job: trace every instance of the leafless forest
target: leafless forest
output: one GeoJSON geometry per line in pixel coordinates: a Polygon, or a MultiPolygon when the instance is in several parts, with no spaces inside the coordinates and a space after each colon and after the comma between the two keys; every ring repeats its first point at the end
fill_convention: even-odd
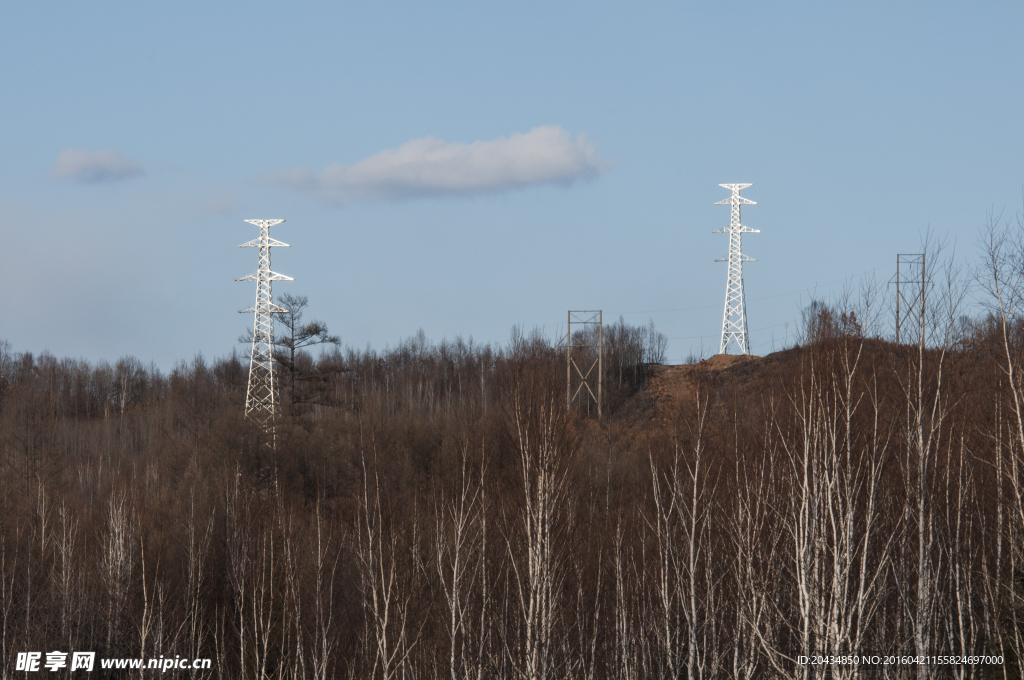
{"type": "Polygon", "coordinates": [[[551,679],[870,677],[1020,677],[1024,640],[1024,251],[1014,232],[991,227],[975,268],[933,267],[924,319],[913,319],[915,340],[893,344],[884,289],[862,291],[809,307],[798,346],[723,369],[710,362],[663,368],[664,340],[652,327],[606,327],[605,416],[566,406],[565,352],[537,335],[515,332],[503,348],[414,338],[383,352],[315,348],[308,342],[331,339],[323,326],[282,323],[295,351],[281,352],[282,412],[274,448],[242,418],[248,365],[238,358],[185,361],[168,375],[127,358],[111,365],[0,351],[0,452],[5,466],[0,497],[0,632],[4,678],[13,676],[17,651],[86,650],[110,657],[211,657],[216,678],[551,679]],[[798,655],[1003,655],[1002,666],[808,666],[795,663],[798,655]],[[967,296],[985,311],[965,317],[967,296]]]}

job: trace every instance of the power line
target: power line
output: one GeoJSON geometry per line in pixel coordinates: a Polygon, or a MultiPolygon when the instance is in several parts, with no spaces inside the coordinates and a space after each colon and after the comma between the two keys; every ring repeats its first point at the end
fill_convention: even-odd
{"type": "MultiPolygon", "coordinates": [[[[842,278],[833,280],[822,284],[818,284],[775,294],[755,298],[750,301],[754,302],[761,301],[798,293],[809,292],[816,290],[828,288],[847,281],[855,276],[851,274],[842,278]]],[[[669,313],[717,308],[717,304],[699,306],[683,308],[652,310],[620,311],[610,312],[608,313],[622,315],[637,314],[669,313]]],[[[869,270],[874,274],[879,267],[876,267],[869,270]]]]}

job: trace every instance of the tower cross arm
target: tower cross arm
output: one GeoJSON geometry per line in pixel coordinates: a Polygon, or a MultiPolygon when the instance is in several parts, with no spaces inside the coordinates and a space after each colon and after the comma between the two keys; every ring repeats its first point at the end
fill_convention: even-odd
{"type": "MultiPolygon", "coordinates": [[[[270,303],[266,310],[267,313],[274,314],[279,314],[290,313],[291,311],[273,303],[270,303]]],[[[257,311],[256,307],[251,306],[240,311],[238,313],[251,314],[257,311]]],[[[265,305],[260,308],[263,309],[265,305]]]]}
{"type": "Polygon", "coordinates": [[[245,276],[234,279],[236,281],[257,281],[261,280],[270,281],[294,281],[294,278],[285,275],[270,271],[268,271],[266,276],[261,279],[260,272],[253,273],[245,276]]]}
{"type": "Polygon", "coordinates": [[[265,243],[262,238],[258,238],[237,246],[241,248],[256,247],[266,246],[267,247],[290,247],[289,244],[273,239],[268,238],[265,243]]]}
{"type": "Polygon", "coordinates": [[[737,196],[714,203],[717,205],[731,205],[735,202],[742,205],[756,205],[756,202],[753,201],[741,196],[737,196]]]}

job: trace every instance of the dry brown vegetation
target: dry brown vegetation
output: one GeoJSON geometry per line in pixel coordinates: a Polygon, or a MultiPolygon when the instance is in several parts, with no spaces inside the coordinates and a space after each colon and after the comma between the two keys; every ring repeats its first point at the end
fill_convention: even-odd
{"type": "Polygon", "coordinates": [[[247,368],[237,358],[183,363],[167,376],[127,358],[112,366],[8,352],[0,353],[0,450],[5,467],[0,505],[0,635],[4,677],[13,675],[13,654],[31,650],[94,650],[102,656],[212,657],[211,678],[716,678],[855,677],[855,667],[814,668],[795,664],[797,654],[1002,654],[1003,667],[906,667],[862,672],[860,677],[1020,677],[1024,605],[1024,393],[1020,373],[1024,334],[1013,275],[1011,243],[992,231],[992,315],[974,324],[959,319],[953,277],[929,311],[919,344],[896,346],[866,330],[869,304],[815,307],[802,345],[758,359],[716,358],[686,367],[656,367],[657,336],[622,324],[609,331],[605,417],[599,421],[565,405],[565,354],[539,337],[515,333],[505,348],[412,340],[388,351],[296,353],[274,449],[242,417],[247,368]]]}

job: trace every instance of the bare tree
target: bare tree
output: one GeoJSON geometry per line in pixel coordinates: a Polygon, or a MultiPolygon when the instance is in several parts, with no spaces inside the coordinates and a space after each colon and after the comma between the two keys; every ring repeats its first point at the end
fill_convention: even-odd
{"type": "Polygon", "coordinates": [[[364,456],[362,463],[362,492],[359,510],[358,557],[360,571],[362,603],[366,619],[364,638],[365,652],[372,661],[365,676],[372,679],[390,680],[400,675],[418,638],[418,631],[409,631],[409,612],[412,595],[410,584],[399,563],[401,550],[399,542],[400,530],[391,520],[389,508],[386,514],[380,485],[381,481],[375,464],[370,469],[364,456]]]}
{"type": "Polygon", "coordinates": [[[77,602],[80,590],[80,574],[77,556],[78,520],[72,517],[66,502],[62,499],[57,512],[57,533],[54,539],[54,571],[53,586],[59,609],[60,625],[60,639],[69,649],[74,647],[73,633],[75,620],[78,613],[77,602]]]}
{"type": "Polygon", "coordinates": [[[206,641],[210,633],[207,620],[207,600],[204,588],[206,577],[206,560],[213,534],[214,514],[210,513],[204,526],[199,516],[196,490],[193,486],[189,493],[189,501],[183,523],[186,571],[184,605],[185,609],[182,636],[187,654],[192,658],[199,658],[206,646],[206,641]]]}
{"type": "Polygon", "coordinates": [[[135,559],[136,525],[131,515],[127,495],[123,493],[114,493],[108,502],[105,534],[103,544],[104,549],[100,561],[100,569],[106,592],[106,648],[109,653],[129,650],[124,623],[126,608],[132,583],[132,573],[135,559]]]}
{"type": "Polygon", "coordinates": [[[331,663],[337,643],[337,625],[334,614],[334,586],[340,556],[337,548],[332,549],[333,533],[325,523],[322,508],[322,499],[317,499],[314,515],[314,530],[309,535],[309,548],[313,555],[313,575],[314,633],[310,653],[310,664],[314,680],[326,680],[330,677],[331,663]]]}
{"type": "Polygon", "coordinates": [[[735,486],[736,492],[729,523],[735,554],[731,575],[734,580],[736,617],[732,661],[732,677],[739,679],[751,679],[764,676],[770,668],[780,675],[788,673],[785,663],[792,661],[783,649],[781,637],[782,618],[777,601],[786,593],[783,564],[787,547],[777,516],[778,497],[783,493],[781,474],[775,464],[777,452],[774,445],[775,423],[768,420],[765,447],[761,454],[736,459],[735,486]]]}
{"type": "Polygon", "coordinates": [[[505,535],[522,630],[521,638],[516,641],[506,640],[506,650],[518,676],[527,680],[547,680],[563,673],[555,653],[565,571],[564,533],[566,529],[568,493],[568,466],[577,446],[577,435],[571,425],[560,383],[546,364],[553,359],[538,336],[527,338],[514,332],[511,351],[513,355],[506,397],[507,427],[517,453],[521,486],[520,508],[513,532],[505,535]]]}
{"type": "Polygon", "coordinates": [[[472,596],[481,568],[480,544],[482,537],[478,534],[481,492],[479,486],[472,482],[468,469],[469,443],[465,442],[461,449],[461,466],[458,486],[450,496],[442,496],[436,501],[435,564],[446,607],[445,627],[449,641],[448,658],[448,674],[452,680],[477,676],[483,672],[478,663],[479,655],[469,648],[471,619],[469,610],[472,596]]]}
{"type": "Polygon", "coordinates": [[[646,521],[654,532],[658,547],[657,588],[659,615],[657,634],[663,657],[664,671],[669,677],[708,678],[718,676],[725,651],[721,643],[722,612],[716,606],[720,584],[712,569],[711,515],[713,506],[713,490],[708,468],[704,435],[707,399],[698,390],[695,394],[695,408],[686,445],[676,441],[671,462],[666,470],[659,470],[654,458],[650,457],[653,498],[653,518],[646,521]]]}
{"type": "MultiPolygon", "coordinates": [[[[806,375],[792,390],[789,398],[795,410],[796,428],[791,435],[780,437],[790,465],[792,489],[788,511],[788,528],[793,542],[800,648],[837,656],[857,654],[871,629],[890,562],[888,542],[878,545],[882,518],[879,496],[889,443],[888,433],[877,431],[884,404],[859,373],[866,346],[855,311],[843,303],[835,310],[821,304],[810,322],[807,340],[812,343],[804,370],[806,375]],[[866,423],[857,416],[864,402],[874,409],[866,423]]],[[[837,677],[849,677],[857,669],[836,663],[830,670],[837,677]]],[[[808,678],[815,671],[806,665],[797,669],[808,678]]]]}
{"type": "Polygon", "coordinates": [[[995,635],[1002,651],[1012,654],[1018,661],[1024,657],[1024,630],[1019,612],[1024,611],[1024,592],[1017,583],[1019,573],[1024,573],[1024,494],[1024,372],[1022,368],[1022,320],[1024,316],[1024,237],[1020,234],[1024,224],[1024,214],[1018,213],[1014,224],[1007,222],[1003,224],[1000,217],[990,213],[980,238],[983,261],[974,272],[974,277],[987,295],[986,303],[993,321],[999,349],[996,362],[1009,394],[1009,416],[1004,424],[1008,436],[1003,437],[1002,403],[996,405],[998,429],[994,437],[997,480],[998,508],[996,561],[988,571],[986,591],[996,617],[1012,622],[1010,626],[996,625],[995,635]],[[1009,548],[1005,568],[1003,562],[1004,535],[1009,548]],[[1009,488],[1009,497],[1004,499],[1003,490],[1009,488]]]}

